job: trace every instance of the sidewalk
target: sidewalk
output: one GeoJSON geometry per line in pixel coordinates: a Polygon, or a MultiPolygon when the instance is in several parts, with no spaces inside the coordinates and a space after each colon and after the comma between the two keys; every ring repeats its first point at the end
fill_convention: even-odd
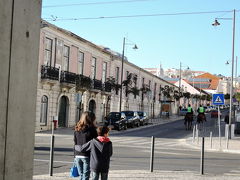
{"type": "MultiPolygon", "coordinates": [[[[160,180],[209,180],[235,180],[240,179],[240,177],[232,175],[225,175],[217,176],[211,175],[205,174],[207,175],[200,175],[197,171],[196,173],[185,171],[184,172],[180,171],[155,171],[151,173],[150,171],[142,170],[110,170],[109,175],[109,180],[160,180]]],[[[61,173],[55,174],[51,177],[48,175],[43,175],[33,176],[33,180],[76,180],[79,178],[70,178],[69,176],[69,172],[64,172],[66,173],[61,173]]]]}
{"type": "MultiPolygon", "coordinates": [[[[142,126],[135,128],[128,129],[127,131],[133,131],[141,128],[145,128],[151,126],[163,124],[171,122],[185,118],[182,116],[172,115],[168,118],[164,117],[159,118],[149,119],[149,124],[146,126],[142,126]]],[[[61,136],[70,135],[72,136],[74,131],[74,127],[70,128],[56,128],[58,129],[54,130],[54,134],[57,136],[61,136]]],[[[47,130],[49,131],[36,132],[35,135],[36,136],[50,136],[52,132],[51,130],[47,130]]],[[[114,131],[110,131],[110,134],[115,133],[121,132],[122,131],[112,130],[114,131]]],[[[98,123],[98,125],[103,125],[100,123],[98,123]]]]}
{"type": "MultiPolygon", "coordinates": [[[[231,139],[227,140],[227,138],[223,137],[222,136],[220,141],[219,137],[212,137],[212,142],[210,138],[211,137],[205,137],[204,140],[204,147],[206,151],[216,151],[230,153],[239,153],[240,155],[240,137],[238,136],[236,136],[231,139]]],[[[200,149],[202,146],[202,137],[195,137],[195,139],[192,138],[194,137],[189,137],[191,138],[186,139],[186,144],[187,144],[195,148],[200,149]]]]}

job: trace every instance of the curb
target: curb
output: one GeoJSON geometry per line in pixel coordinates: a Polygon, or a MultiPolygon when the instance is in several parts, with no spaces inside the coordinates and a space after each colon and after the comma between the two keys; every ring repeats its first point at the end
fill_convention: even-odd
{"type": "MultiPolygon", "coordinates": [[[[220,152],[229,153],[240,154],[240,141],[239,144],[239,150],[228,149],[221,147],[223,148],[212,148],[208,147],[208,144],[207,146],[205,141],[205,151],[214,152],[220,152]]],[[[192,142],[192,137],[188,137],[190,138],[186,138],[185,141],[186,145],[191,146],[192,148],[201,150],[201,140],[199,140],[199,144],[192,142]]]]}
{"type": "MultiPolygon", "coordinates": [[[[230,175],[211,175],[207,174],[201,175],[196,172],[186,171],[163,171],[157,170],[153,172],[152,172],[145,170],[110,170],[109,175],[109,180],[137,180],[141,179],[154,180],[164,180],[168,179],[173,180],[204,180],[220,180],[224,179],[235,180],[240,178],[238,176],[230,175]]],[[[79,179],[79,177],[75,178],[70,178],[69,176],[69,172],[65,172],[63,173],[57,173],[52,176],[46,175],[39,175],[33,176],[33,180],[48,180],[46,179],[53,180],[66,180],[79,179]]]]}

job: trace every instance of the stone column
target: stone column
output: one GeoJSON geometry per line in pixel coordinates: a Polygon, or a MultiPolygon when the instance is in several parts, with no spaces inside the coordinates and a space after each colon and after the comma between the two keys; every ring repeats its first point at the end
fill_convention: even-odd
{"type": "Polygon", "coordinates": [[[20,179],[28,180],[32,179],[33,169],[34,130],[35,126],[36,110],[37,75],[38,69],[38,60],[40,28],[41,0],[23,0],[19,1],[9,0],[0,0],[0,54],[1,60],[0,71],[0,120],[0,180],[11,180],[20,179]]]}

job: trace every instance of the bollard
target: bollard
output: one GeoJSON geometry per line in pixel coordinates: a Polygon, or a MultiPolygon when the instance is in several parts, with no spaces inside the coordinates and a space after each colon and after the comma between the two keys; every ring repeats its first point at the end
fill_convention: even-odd
{"type": "Polygon", "coordinates": [[[197,144],[199,144],[199,133],[198,126],[196,126],[196,134],[197,140],[197,144]]]}
{"type": "Polygon", "coordinates": [[[201,156],[200,170],[200,174],[203,175],[204,173],[204,137],[202,137],[202,143],[201,156]]]}
{"type": "Polygon", "coordinates": [[[151,151],[150,164],[150,172],[153,172],[154,156],[154,148],[155,138],[156,137],[152,136],[151,147],[151,151]]]}
{"type": "Polygon", "coordinates": [[[195,142],[195,132],[196,126],[194,124],[193,131],[193,137],[192,142],[195,142]]]}
{"type": "Polygon", "coordinates": [[[229,127],[227,127],[226,132],[226,149],[228,149],[229,139],[229,127]]]}
{"type": "Polygon", "coordinates": [[[53,176],[53,164],[54,150],[54,121],[52,121],[52,130],[51,143],[50,152],[50,156],[49,171],[49,175],[52,176],[53,176]]]}
{"type": "Polygon", "coordinates": [[[212,130],[210,133],[210,147],[212,150],[212,130]]]}

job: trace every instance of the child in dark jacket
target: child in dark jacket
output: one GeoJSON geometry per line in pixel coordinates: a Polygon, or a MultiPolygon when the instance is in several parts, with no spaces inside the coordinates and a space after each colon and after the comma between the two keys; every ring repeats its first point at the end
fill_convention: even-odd
{"type": "Polygon", "coordinates": [[[102,126],[97,128],[98,137],[81,146],[82,145],[75,145],[75,149],[76,151],[85,152],[90,152],[90,167],[92,180],[98,180],[100,175],[101,175],[101,180],[106,180],[108,179],[108,175],[110,160],[111,155],[112,157],[112,143],[108,137],[109,132],[109,128],[105,126],[102,126]]]}

